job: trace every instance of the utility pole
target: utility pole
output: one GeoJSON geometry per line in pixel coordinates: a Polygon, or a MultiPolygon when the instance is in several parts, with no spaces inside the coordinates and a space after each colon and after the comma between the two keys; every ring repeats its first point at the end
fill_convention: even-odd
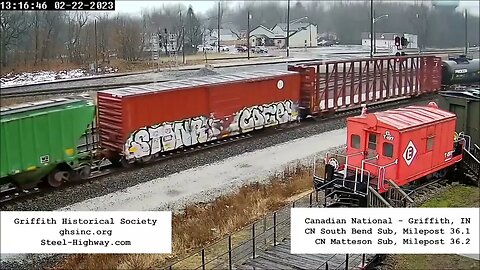
{"type": "Polygon", "coordinates": [[[468,13],[466,8],[464,12],[465,14],[465,55],[467,55],[468,51],[468,31],[467,33],[468,27],[467,29],[468,23],[468,13]]]}
{"type": "Polygon", "coordinates": [[[370,57],[373,58],[373,30],[373,17],[374,19],[373,10],[373,0],[370,0],[370,46],[371,44],[370,53],[370,57]]]}
{"type": "Polygon", "coordinates": [[[218,25],[216,26],[218,26],[217,31],[217,43],[218,53],[220,53],[220,29],[221,21],[220,17],[221,13],[221,4],[219,0],[218,5],[218,22],[217,20],[218,25]]]}
{"type": "Polygon", "coordinates": [[[373,53],[375,56],[376,52],[376,42],[375,25],[375,10],[373,10],[373,15],[372,19],[373,18],[372,26],[373,32],[372,30],[373,34],[373,53]]]}
{"type": "Polygon", "coordinates": [[[182,64],[185,64],[185,44],[184,40],[185,41],[184,37],[185,33],[184,21],[182,19],[182,13],[180,10],[180,15],[181,29],[182,45],[182,64]]]}
{"type": "Polygon", "coordinates": [[[247,14],[248,12],[247,23],[247,58],[249,61],[250,57],[250,15],[251,17],[250,12],[250,11],[248,8],[247,14]]]}
{"type": "Polygon", "coordinates": [[[94,25],[95,41],[95,73],[99,72],[98,71],[98,51],[97,34],[97,21],[95,18],[94,25]]]}
{"type": "Polygon", "coordinates": [[[185,64],[186,64],[185,59],[185,28],[182,24],[182,63],[185,64]]]}
{"type": "Polygon", "coordinates": [[[286,53],[288,58],[289,56],[289,37],[290,37],[289,33],[290,27],[289,28],[290,22],[290,0],[288,0],[287,5],[287,26],[286,43],[286,53]]]}

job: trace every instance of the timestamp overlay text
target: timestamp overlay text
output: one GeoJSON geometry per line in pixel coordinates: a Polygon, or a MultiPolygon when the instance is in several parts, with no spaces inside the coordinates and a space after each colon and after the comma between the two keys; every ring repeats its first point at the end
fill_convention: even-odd
{"type": "Polygon", "coordinates": [[[363,253],[382,254],[390,253],[405,254],[479,254],[479,217],[480,213],[478,208],[291,208],[291,253],[302,254],[311,254],[322,253],[326,254],[347,253],[359,254],[363,253]]]}
{"type": "Polygon", "coordinates": [[[1,211],[0,216],[0,229],[1,253],[137,253],[171,253],[172,239],[172,213],[168,211],[32,211],[1,211]]]}

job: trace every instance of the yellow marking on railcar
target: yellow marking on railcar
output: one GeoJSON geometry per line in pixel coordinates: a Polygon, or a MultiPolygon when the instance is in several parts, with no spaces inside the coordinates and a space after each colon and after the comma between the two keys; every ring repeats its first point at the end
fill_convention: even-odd
{"type": "Polygon", "coordinates": [[[66,155],[71,156],[74,154],[74,149],[72,148],[67,148],[69,149],[65,149],[65,151],[66,155]]]}

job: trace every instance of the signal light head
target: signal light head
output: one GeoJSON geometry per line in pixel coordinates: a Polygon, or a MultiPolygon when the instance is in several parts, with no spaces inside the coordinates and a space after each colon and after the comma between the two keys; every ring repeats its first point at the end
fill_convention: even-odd
{"type": "Polygon", "coordinates": [[[400,46],[401,42],[400,37],[396,36],[398,37],[395,37],[395,44],[396,46],[400,46]]]}

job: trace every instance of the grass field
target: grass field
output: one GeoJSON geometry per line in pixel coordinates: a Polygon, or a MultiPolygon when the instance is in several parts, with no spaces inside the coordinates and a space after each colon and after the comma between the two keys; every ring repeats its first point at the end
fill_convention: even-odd
{"type": "MultiPolygon", "coordinates": [[[[441,270],[445,269],[456,270],[476,270],[480,269],[480,261],[457,255],[395,255],[393,258],[394,261],[393,265],[395,270],[441,270]]],[[[428,207],[432,208],[437,207],[480,207],[480,188],[471,186],[465,186],[459,185],[452,187],[437,197],[424,202],[420,207],[428,207]]]]}

